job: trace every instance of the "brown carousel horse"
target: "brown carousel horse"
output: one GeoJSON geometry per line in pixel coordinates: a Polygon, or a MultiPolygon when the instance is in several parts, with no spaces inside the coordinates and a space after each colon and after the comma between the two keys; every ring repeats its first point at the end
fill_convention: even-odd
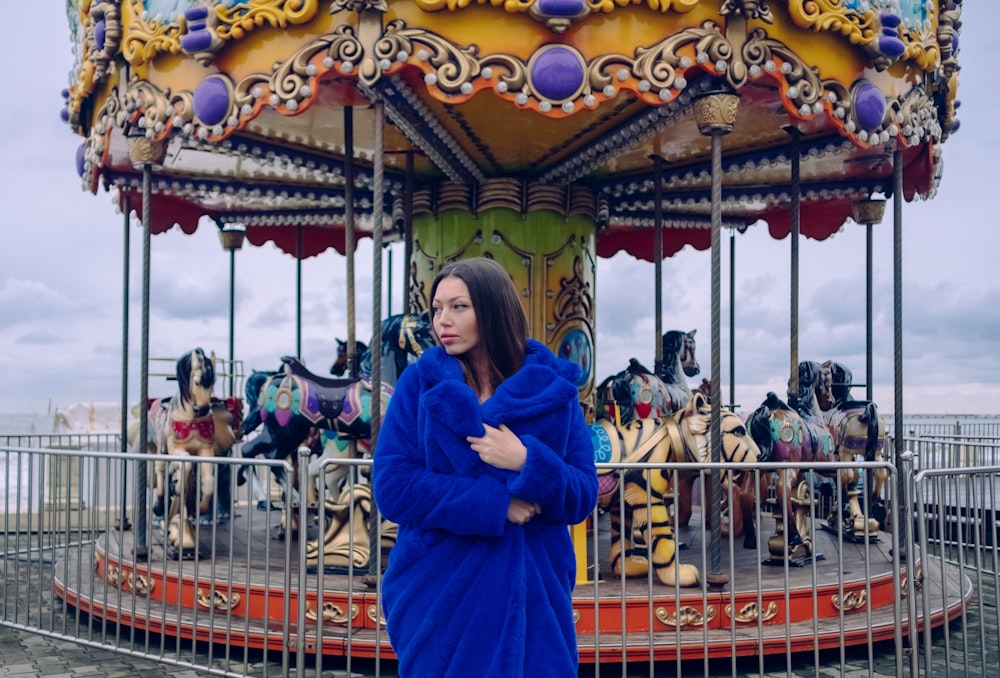
{"type": "MultiPolygon", "coordinates": [[[[817,393],[818,404],[833,434],[838,460],[861,459],[865,461],[882,461],[886,439],[886,427],[874,402],[852,399],[850,393],[853,383],[853,374],[845,365],[832,361],[827,361],[822,364],[826,386],[817,393]]],[[[874,534],[876,530],[884,524],[886,513],[884,501],[884,489],[888,474],[884,467],[867,472],[864,485],[867,492],[867,514],[873,522],[869,522],[869,535],[874,534]]],[[[854,516],[852,531],[855,538],[864,538],[863,516],[854,516]]],[[[855,487],[861,480],[857,468],[849,470],[855,487]]]]}
{"type": "MultiPolygon", "coordinates": [[[[788,462],[806,465],[835,460],[835,449],[832,434],[820,412],[816,399],[816,392],[822,381],[822,369],[818,362],[804,362],[799,364],[799,391],[789,395],[793,405],[786,404],[771,391],[759,408],[747,419],[751,435],[760,447],[762,462],[788,462]]],[[[783,561],[786,557],[793,562],[803,562],[813,555],[810,527],[813,499],[813,485],[810,474],[803,468],[796,471],[778,470],[763,475],[773,475],[777,505],[775,510],[776,532],[769,540],[769,547],[773,561],[783,561]],[[788,546],[786,551],[784,540],[786,531],[788,546]]]]}
{"type": "MultiPolygon", "coordinates": [[[[611,530],[610,560],[614,574],[630,577],[647,575],[650,559],[662,584],[686,587],[699,585],[700,573],[696,565],[676,563],[677,549],[669,506],[673,502],[675,481],[678,501],[674,514],[691,513],[691,490],[698,473],[655,468],[651,469],[600,469],[599,474],[600,506],[610,512],[611,530]]],[[[617,427],[604,419],[590,425],[596,462],[647,462],[652,463],[709,462],[711,446],[710,429],[711,407],[702,393],[695,393],[681,412],[658,419],[638,419],[617,427]]],[[[723,411],[722,428],[724,461],[739,465],[755,463],[759,452],[739,417],[728,411],[723,411]]],[[[723,486],[728,490],[730,482],[737,507],[732,514],[741,513],[741,523],[752,529],[753,494],[753,473],[735,470],[725,474],[723,486]]]]}
{"type": "Polygon", "coordinates": [[[217,488],[213,464],[196,464],[195,458],[224,456],[228,454],[236,438],[233,427],[233,415],[222,401],[212,397],[215,378],[215,357],[206,355],[200,347],[184,354],[176,363],[177,392],[173,397],[153,400],[149,406],[149,433],[146,450],[171,457],[169,461],[162,458],[154,463],[150,481],[154,494],[153,514],[167,521],[166,551],[172,559],[190,559],[200,556],[193,522],[200,516],[212,515],[217,488]],[[200,480],[196,477],[195,470],[199,472],[200,480]]]}
{"type": "Polygon", "coordinates": [[[693,377],[701,372],[696,357],[695,329],[689,332],[670,330],[662,336],[663,365],[658,374],[654,373],[633,358],[626,369],[605,379],[597,388],[597,417],[625,425],[634,419],[659,418],[681,410],[691,397],[692,391],[685,381],[684,376],[693,377]]]}

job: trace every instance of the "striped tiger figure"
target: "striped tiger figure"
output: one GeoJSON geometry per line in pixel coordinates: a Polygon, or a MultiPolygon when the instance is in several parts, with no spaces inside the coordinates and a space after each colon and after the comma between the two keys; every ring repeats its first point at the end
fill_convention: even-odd
{"type": "MultiPolygon", "coordinates": [[[[690,517],[693,486],[698,474],[689,470],[644,469],[599,469],[600,506],[610,511],[611,530],[610,563],[615,576],[643,576],[648,573],[649,559],[634,546],[640,539],[648,548],[658,579],[665,585],[688,587],[700,584],[700,572],[695,565],[677,563],[674,530],[669,508],[674,499],[674,484],[676,480],[677,505],[674,511],[679,524],[685,524],[690,517]]],[[[710,426],[711,408],[704,394],[696,392],[683,410],[673,415],[657,419],[640,419],[618,427],[603,419],[591,425],[596,461],[641,463],[709,462],[711,454],[710,426]]],[[[732,531],[738,536],[742,531],[749,544],[753,532],[753,473],[735,471],[724,474],[723,488],[733,483],[734,501],[739,505],[728,511],[732,531]]],[[[760,452],[739,417],[730,411],[722,410],[723,459],[744,466],[756,462],[760,452]]]]}

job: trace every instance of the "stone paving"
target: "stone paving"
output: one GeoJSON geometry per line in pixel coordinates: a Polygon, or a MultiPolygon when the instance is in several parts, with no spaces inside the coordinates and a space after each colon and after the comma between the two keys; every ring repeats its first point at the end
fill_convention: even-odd
{"type": "MultiPolygon", "coordinates": [[[[235,647],[228,662],[221,648],[192,648],[191,644],[159,647],[159,637],[129,639],[129,630],[94,622],[63,605],[52,593],[53,562],[44,549],[29,551],[26,538],[0,535],[0,622],[0,678],[105,676],[109,677],[184,678],[218,675],[262,677],[296,675],[296,668],[284,666],[280,654],[245,653],[235,647]],[[163,661],[114,651],[107,646],[116,644],[163,657],[163,661]],[[205,666],[212,670],[191,670],[190,663],[205,666]],[[23,627],[44,628],[43,635],[23,627]],[[65,637],[83,638],[82,644],[65,637]]],[[[856,647],[825,651],[815,657],[813,653],[740,659],[735,663],[726,659],[677,665],[672,662],[659,664],[651,670],[648,664],[631,664],[623,670],[620,664],[581,667],[580,677],[621,676],[628,678],[677,675],[786,677],[831,676],[883,678],[912,675],[909,656],[899,668],[891,642],[874,646],[870,662],[867,647],[856,647]]],[[[951,623],[948,633],[935,631],[931,672],[923,671],[923,650],[918,654],[920,676],[961,675],[973,678],[1000,676],[1000,633],[998,629],[997,578],[990,574],[982,578],[965,619],[951,623]],[[952,658],[951,666],[945,664],[946,638],[952,658]]],[[[307,666],[303,675],[327,678],[368,678],[374,676],[397,678],[394,662],[383,661],[377,673],[373,662],[352,660],[349,673],[344,658],[325,659],[322,667],[307,666]]]]}

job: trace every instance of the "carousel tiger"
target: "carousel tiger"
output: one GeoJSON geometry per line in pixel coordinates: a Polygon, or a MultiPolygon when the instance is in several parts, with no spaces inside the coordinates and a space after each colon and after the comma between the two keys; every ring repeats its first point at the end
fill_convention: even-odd
{"type": "MultiPolygon", "coordinates": [[[[599,469],[599,505],[610,512],[611,529],[610,564],[615,575],[631,577],[647,575],[650,558],[659,581],[666,585],[690,587],[700,584],[701,576],[696,565],[677,563],[677,548],[670,508],[676,494],[675,515],[690,515],[692,490],[698,473],[689,471],[658,468],[616,470],[599,469]],[[645,544],[649,558],[636,546],[637,539],[645,544]]],[[[601,462],[636,462],[662,464],[710,461],[712,447],[710,433],[711,406],[703,394],[696,392],[681,412],[658,419],[639,419],[618,427],[604,419],[591,425],[596,461],[601,462]]],[[[725,473],[722,480],[728,498],[731,485],[734,506],[727,507],[731,532],[753,533],[753,474],[745,470],[735,469],[725,473]]],[[[739,417],[730,411],[722,410],[723,460],[740,466],[755,463],[760,453],[739,417]]]]}

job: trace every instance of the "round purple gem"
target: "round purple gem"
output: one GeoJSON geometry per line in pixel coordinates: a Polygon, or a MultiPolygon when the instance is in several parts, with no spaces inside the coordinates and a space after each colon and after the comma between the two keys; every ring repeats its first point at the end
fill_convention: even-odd
{"type": "Polygon", "coordinates": [[[577,92],[583,83],[584,73],[584,67],[578,55],[568,49],[561,47],[555,47],[545,51],[537,57],[532,66],[531,79],[535,89],[542,97],[556,102],[566,100],[577,92]]]}
{"type": "Polygon", "coordinates": [[[862,129],[872,131],[876,129],[882,124],[886,111],[885,99],[881,91],[875,86],[870,83],[865,83],[856,90],[854,97],[854,108],[856,117],[862,129]]]}
{"type": "Polygon", "coordinates": [[[82,177],[85,171],[85,144],[81,143],[76,150],[75,157],[75,165],[78,175],[82,177]]]}
{"type": "Polygon", "coordinates": [[[219,124],[226,118],[231,108],[229,88],[221,76],[210,76],[200,83],[194,92],[193,101],[194,114],[205,124],[211,126],[219,124]]]}
{"type": "Polygon", "coordinates": [[[96,45],[96,50],[101,51],[105,48],[106,32],[106,21],[102,19],[94,24],[94,38],[96,45]]]}
{"type": "Polygon", "coordinates": [[[583,0],[539,0],[536,6],[537,10],[542,16],[555,17],[572,17],[581,14],[585,11],[585,6],[583,0]]]}

